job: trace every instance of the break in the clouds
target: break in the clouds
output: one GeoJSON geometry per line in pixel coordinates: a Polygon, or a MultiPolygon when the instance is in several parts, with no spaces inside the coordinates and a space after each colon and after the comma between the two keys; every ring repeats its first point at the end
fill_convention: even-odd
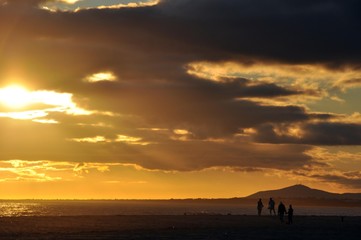
{"type": "MultiPolygon", "coordinates": [[[[338,1],[334,0],[300,1],[235,0],[81,1],[9,0],[0,2],[0,87],[6,90],[9,85],[16,83],[28,89],[26,94],[42,92],[67,97],[66,103],[50,104],[44,100],[31,104],[26,100],[19,109],[9,106],[12,97],[1,98],[0,117],[2,128],[0,151],[2,160],[22,159],[26,161],[44,160],[67,162],[100,162],[130,164],[153,170],[172,171],[198,171],[215,167],[231,169],[304,170],[306,165],[324,166],[325,159],[318,159],[307,153],[318,146],[350,146],[355,148],[361,144],[361,123],[358,117],[361,70],[361,35],[359,29],[361,3],[354,0],[338,1]]],[[[311,179],[317,179],[316,174],[304,174],[311,179]]]]}

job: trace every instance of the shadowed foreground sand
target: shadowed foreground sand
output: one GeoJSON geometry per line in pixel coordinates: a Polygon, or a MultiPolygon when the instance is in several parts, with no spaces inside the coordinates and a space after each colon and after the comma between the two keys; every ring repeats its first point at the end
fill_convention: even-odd
{"type": "Polygon", "coordinates": [[[276,217],[262,216],[263,217],[252,216],[195,215],[193,216],[93,216],[59,217],[8,217],[0,218],[0,239],[76,239],[80,240],[87,239],[91,240],[106,239],[185,239],[189,240],[197,239],[294,239],[360,239],[361,235],[361,217],[346,217],[342,223],[340,217],[331,217],[295,216],[293,225],[281,224],[276,217]]]}

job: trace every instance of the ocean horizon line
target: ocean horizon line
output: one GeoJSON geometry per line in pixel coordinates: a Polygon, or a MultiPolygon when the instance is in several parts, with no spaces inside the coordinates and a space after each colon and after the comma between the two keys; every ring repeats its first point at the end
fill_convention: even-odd
{"type": "Polygon", "coordinates": [[[243,199],[247,199],[247,197],[232,197],[230,198],[0,198],[0,201],[169,201],[188,200],[230,200],[243,199]]]}

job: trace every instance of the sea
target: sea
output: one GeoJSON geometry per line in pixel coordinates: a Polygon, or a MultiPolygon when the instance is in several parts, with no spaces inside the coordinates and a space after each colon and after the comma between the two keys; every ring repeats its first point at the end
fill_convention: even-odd
{"type": "MultiPolygon", "coordinates": [[[[197,202],[199,201],[170,201],[140,200],[0,200],[0,217],[44,216],[78,216],[111,215],[256,215],[257,211],[255,205],[197,202]]],[[[361,216],[361,207],[327,207],[297,206],[293,205],[295,215],[318,216],[361,216]]],[[[269,215],[267,209],[263,209],[263,215],[269,215]]]]}

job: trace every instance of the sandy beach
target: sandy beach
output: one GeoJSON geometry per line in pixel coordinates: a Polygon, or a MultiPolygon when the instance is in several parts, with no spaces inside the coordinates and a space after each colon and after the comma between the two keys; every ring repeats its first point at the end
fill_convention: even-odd
{"type": "Polygon", "coordinates": [[[293,225],[283,224],[275,217],[265,216],[215,215],[171,216],[137,216],[74,216],[68,217],[64,216],[60,217],[6,217],[0,218],[0,239],[77,239],[81,240],[86,239],[98,240],[103,239],[213,239],[332,239],[359,239],[360,235],[361,221],[361,217],[345,217],[343,223],[340,217],[296,216],[293,225]]]}

